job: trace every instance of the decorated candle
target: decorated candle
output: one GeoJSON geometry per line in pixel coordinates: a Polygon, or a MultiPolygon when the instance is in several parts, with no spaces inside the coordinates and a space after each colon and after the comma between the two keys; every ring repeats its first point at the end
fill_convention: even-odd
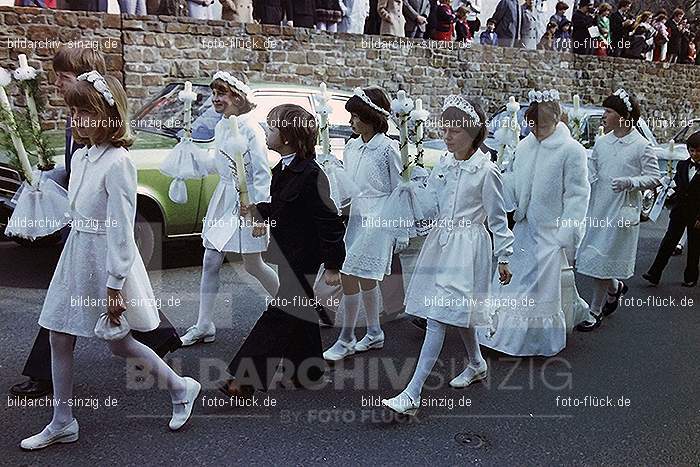
{"type": "Polygon", "coordinates": [[[18,156],[22,171],[29,184],[35,185],[32,175],[32,168],[22,140],[19,136],[17,132],[13,130],[16,125],[12,111],[11,105],[5,90],[4,86],[0,85],[0,104],[5,112],[9,121],[10,128],[9,129],[10,136],[18,156]]]}
{"type": "Polygon", "coordinates": [[[328,120],[328,111],[329,113],[327,86],[325,82],[322,82],[320,86],[321,94],[320,98],[321,110],[318,112],[320,129],[319,127],[319,136],[323,154],[327,155],[331,153],[328,120]]]}
{"type": "MultiPolygon", "coordinates": [[[[245,170],[245,166],[242,153],[239,148],[236,148],[233,157],[235,164],[239,184],[240,196],[240,202],[244,205],[249,205],[249,198],[247,184],[247,180],[245,170]]],[[[234,115],[228,118],[232,131],[232,139],[235,141],[241,138],[237,116],[234,115]]]]}

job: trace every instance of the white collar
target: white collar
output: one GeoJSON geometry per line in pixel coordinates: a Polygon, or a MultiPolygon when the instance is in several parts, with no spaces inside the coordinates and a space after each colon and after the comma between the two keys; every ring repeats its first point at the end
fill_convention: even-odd
{"type": "Polygon", "coordinates": [[[111,146],[107,143],[102,143],[102,144],[90,146],[87,150],[87,157],[90,162],[94,162],[111,146]]]}
{"type": "Polygon", "coordinates": [[[484,152],[479,149],[467,160],[457,160],[453,153],[448,153],[445,155],[446,159],[446,168],[458,168],[461,170],[465,170],[469,173],[476,173],[481,166],[485,163],[485,161],[490,159],[484,152]]]}
{"type": "Polygon", "coordinates": [[[297,154],[294,153],[284,156],[281,157],[281,161],[284,167],[286,167],[290,165],[294,159],[296,155],[297,154]]]}
{"type": "Polygon", "coordinates": [[[376,133],[366,144],[363,140],[361,136],[357,137],[360,147],[365,147],[370,150],[375,150],[379,148],[384,138],[389,138],[385,134],[381,133],[376,133]]]}

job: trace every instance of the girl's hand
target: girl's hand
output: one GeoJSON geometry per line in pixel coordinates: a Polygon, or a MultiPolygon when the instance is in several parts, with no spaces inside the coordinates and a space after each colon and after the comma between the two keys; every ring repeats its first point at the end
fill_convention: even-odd
{"type": "Polygon", "coordinates": [[[339,270],[334,270],[326,269],[324,273],[324,279],[326,284],[330,286],[338,286],[341,282],[341,276],[339,270]]]}
{"type": "Polygon", "coordinates": [[[505,285],[509,284],[512,278],[512,274],[509,267],[508,263],[498,263],[499,280],[502,285],[505,285]]]}
{"type": "Polygon", "coordinates": [[[108,317],[111,323],[116,325],[120,325],[120,317],[126,309],[121,291],[116,289],[107,288],[108,305],[107,307],[108,317]]]}

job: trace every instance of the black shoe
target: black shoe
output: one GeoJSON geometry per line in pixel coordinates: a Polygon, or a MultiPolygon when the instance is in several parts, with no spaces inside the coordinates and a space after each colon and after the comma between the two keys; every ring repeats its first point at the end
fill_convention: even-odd
{"type": "Polygon", "coordinates": [[[679,256],[683,254],[683,246],[679,245],[677,245],[674,250],[672,254],[672,256],[679,256]]]}
{"type": "Polygon", "coordinates": [[[412,318],[411,323],[418,328],[424,331],[427,329],[427,320],[423,318],[417,317],[413,319],[412,318]]]}
{"type": "Polygon", "coordinates": [[[380,314],[380,324],[383,324],[391,322],[398,319],[399,315],[401,315],[405,310],[405,308],[401,308],[399,311],[393,312],[384,312],[380,314]]]}
{"type": "Polygon", "coordinates": [[[647,281],[654,286],[658,286],[660,281],[659,280],[659,279],[653,276],[649,273],[642,273],[642,277],[647,281]]]}
{"type": "Polygon", "coordinates": [[[628,292],[628,286],[621,281],[620,280],[617,292],[614,294],[610,294],[608,291],[608,295],[615,297],[615,301],[611,302],[607,302],[603,305],[602,310],[602,314],[607,317],[608,316],[615,312],[618,307],[620,297],[624,295],[628,292]]]}
{"type": "Polygon", "coordinates": [[[50,394],[53,392],[52,382],[44,380],[36,380],[31,378],[23,382],[13,385],[10,389],[11,395],[28,398],[40,398],[50,394]]]}
{"type": "Polygon", "coordinates": [[[594,313],[590,313],[591,316],[595,318],[595,322],[583,321],[585,322],[579,323],[576,327],[576,329],[581,332],[589,332],[594,330],[600,327],[602,323],[603,316],[602,312],[600,315],[595,315],[594,313]]]}
{"type": "Polygon", "coordinates": [[[681,285],[684,287],[695,287],[697,285],[697,281],[692,282],[688,282],[684,281],[681,285]]]}
{"type": "Polygon", "coordinates": [[[219,384],[218,389],[223,394],[228,397],[234,397],[249,398],[253,396],[255,392],[255,387],[248,385],[239,385],[235,379],[230,379],[223,382],[219,384]]]}

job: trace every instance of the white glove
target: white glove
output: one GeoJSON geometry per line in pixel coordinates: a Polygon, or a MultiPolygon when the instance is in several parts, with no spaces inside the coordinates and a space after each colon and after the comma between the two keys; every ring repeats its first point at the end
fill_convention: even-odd
{"type": "Polygon", "coordinates": [[[628,177],[619,177],[621,178],[616,178],[612,180],[611,186],[613,191],[617,193],[627,190],[632,189],[633,185],[632,179],[628,177]]]}
{"type": "Polygon", "coordinates": [[[395,240],[394,249],[394,253],[398,253],[404,250],[408,247],[409,242],[409,238],[407,237],[400,237],[395,240]]]}

